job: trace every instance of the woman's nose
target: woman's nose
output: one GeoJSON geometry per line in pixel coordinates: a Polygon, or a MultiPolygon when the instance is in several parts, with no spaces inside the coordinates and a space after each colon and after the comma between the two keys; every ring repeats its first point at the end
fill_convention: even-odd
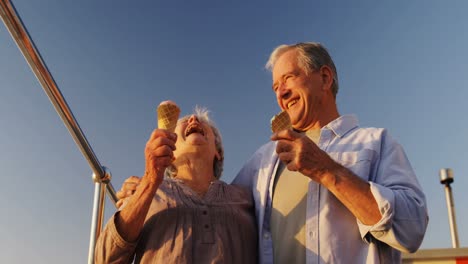
{"type": "Polygon", "coordinates": [[[197,116],[195,115],[191,115],[189,119],[189,123],[192,123],[197,122],[198,124],[199,121],[197,116]]]}

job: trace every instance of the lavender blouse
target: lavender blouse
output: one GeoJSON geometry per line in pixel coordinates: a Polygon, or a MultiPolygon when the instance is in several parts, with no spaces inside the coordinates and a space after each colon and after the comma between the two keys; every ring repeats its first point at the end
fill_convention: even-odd
{"type": "Polygon", "coordinates": [[[118,212],[110,219],[97,241],[95,256],[95,263],[147,263],[257,263],[257,233],[252,196],[249,190],[237,185],[229,185],[221,181],[214,181],[203,198],[198,195],[180,181],[176,179],[166,179],[160,186],[155,195],[146,218],[144,226],[138,241],[133,243],[124,240],[116,230],[115,217],[118,212]]]}

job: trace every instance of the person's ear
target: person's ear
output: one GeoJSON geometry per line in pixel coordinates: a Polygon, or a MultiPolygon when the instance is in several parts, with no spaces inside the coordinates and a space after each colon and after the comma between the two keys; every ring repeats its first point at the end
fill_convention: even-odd
{"type": "Polygon", "coordinates": [[[215,159],[220,160],[221,160],[221,156],[217,150],[215,154],[215,159]]]}
{"type": "Polygon", "coordinates": [[[331,88],[333,84],[334,74],[332,70],[329,66],[325,65],[320,68],[320,74],[322,81],[323,84],[322,89],[325,90],[331,90],[331,88]]]}

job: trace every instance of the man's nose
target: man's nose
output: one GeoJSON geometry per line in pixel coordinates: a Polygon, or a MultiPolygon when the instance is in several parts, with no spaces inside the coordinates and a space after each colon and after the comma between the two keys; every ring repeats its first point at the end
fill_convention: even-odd
{"type": "Polygon", "coordinates": [[[286,84],[282,83],[279,87],[276,93],[277,97],[279,98],[286,99],[290,96],[291,92],[291,91],[287,86],[286,84]]]}

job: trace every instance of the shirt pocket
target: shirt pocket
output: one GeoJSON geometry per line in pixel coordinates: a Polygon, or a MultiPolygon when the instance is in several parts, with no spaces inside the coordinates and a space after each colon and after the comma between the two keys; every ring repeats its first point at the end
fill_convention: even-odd
{"type": "Polygon", "coordinates": [[[341,152],[334,152],[329,154],[334,160],[354,173],[354,174],[367,181],[370,179],[370,175],[372,163],[375,155],[375,151],[368,149],[363,149],[359,151],[341,152]]]}

